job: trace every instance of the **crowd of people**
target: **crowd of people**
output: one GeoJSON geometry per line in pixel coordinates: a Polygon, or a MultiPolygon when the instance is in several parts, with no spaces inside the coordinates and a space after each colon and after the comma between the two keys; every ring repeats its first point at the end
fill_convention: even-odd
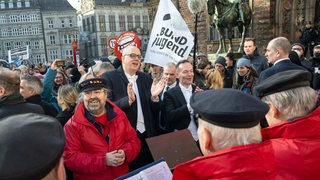
{"type": "Polygon", "coordinates": [[[319,176],[320,162],[317,153],[320,148],[320,112],[319,108],[320,70],[320,45],[313,46],[313,56],[309,59],[304,56],[306,47],[301,43],[291,43],[286,37],[276,37],[269,42],[264,56],[259,54],[255,38],[246,38],[242,56],[236,59],[233,53],[228,53],[225,57],[219,56],[213,61],[209,61],[205,53],[199,53],[196,61],[182,60],[176,64],[171,62],[162,67],[155,64],[148,64],[148,68],[142,67],[140,48],[129,46],[122,50],[121,64],[117,65],[101,60],[76,66],[71,62],[62,63],[57,59],[48,66],[40,65],[32,65],[0,69],[0,179],[82,179],[87,180],[114,179],[137,169],[154,161],[146,142],[147,138],[181,130],[187,128],[204,156],[178,165],[173,171],[173,179],[216,179],[223,178],[246,179],[315,179],[319,176]],[[196,69],[192,68],[195,61],[196,69]]]}

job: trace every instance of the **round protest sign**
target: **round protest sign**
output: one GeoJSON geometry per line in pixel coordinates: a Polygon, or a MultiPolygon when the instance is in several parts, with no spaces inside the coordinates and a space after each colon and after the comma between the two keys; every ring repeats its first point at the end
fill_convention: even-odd
{"type": "Polygon", "coordinates": [[[116,38],[111,38],[108,40],[108,44],[109,48],[114,49],[115,48],[116,38]]]}
{"type": "Polygon", "coordinates": [[[114,50],[118,59],[121,60],[121,55],[124,48],[130,45],[137,46],[139,49],[140,47],[140,40],[138,36],[133,32],[123,32],[122,34],[117,37],[115,44],[114,50]]]}

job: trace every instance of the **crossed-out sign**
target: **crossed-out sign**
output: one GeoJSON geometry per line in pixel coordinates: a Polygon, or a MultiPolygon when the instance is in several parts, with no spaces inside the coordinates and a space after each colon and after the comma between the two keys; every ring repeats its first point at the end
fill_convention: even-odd
{"type": "Polygon", "coordinates": [[[138,36],[133,32],[124,32],[116,38],[116,40],[114,50],[118,59],[121,60],[121,55],[124,48],[130,45],[137,46],[139,49],[140,47],[140,40],[138,36]]]}
{"type": "Polygon", "coordinates": [[[111,38],[108,40],[108,44],[109,48],[114,49],[115,48],[116,38],[111,38]]]}

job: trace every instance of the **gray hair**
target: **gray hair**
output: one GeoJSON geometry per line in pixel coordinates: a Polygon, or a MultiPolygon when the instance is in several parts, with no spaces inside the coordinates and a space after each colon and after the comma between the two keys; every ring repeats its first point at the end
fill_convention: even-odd
{"type": "Polygon", "coordinates": [[[44,88],[42,83],[40,79],[38,77],[29,75],[25,75],[21,77],[21,81],[24,80],[28,81],[27,82],[26,84],[27,88],[29,88],[34,89],[37,95],[40,95],[43,91],[44,88]]]}
{"type": "Polygon", "coordinates": [[[176,64],[172,62],[170,62],[166,64],[164,68],[168,67],[171,68],[176,68],[176,64]]]}
{"type": "Polygon", "coordinates": [[[92,67],[92,70],[91,69],[91,68],[89,69],[90,73],[93,69],[93,73],[96,74],[97,74],[101,71],[105,72],[110,71],[115,69],[113,65],[109,62],[96,61],[96,64],[92,67]]]}
{"type": "Polygon", "coordinates": [[[295,117],[304,116],[310,113],[315,107],[317,98],[316,91],[311,88],[306,86],[307,87],[300,87],[283,91],[269,95],[266,96],[262,98],[262,101],[267,102],[271,102],[281,113],[287,117],[287,119],[293,118],[295,117]]]}
{"type": "Polygon", "coordinates": [[[200,118],[199,124],[199,128],[205,128],[209,130],[211,134],[211,136],[213,143],[213,147],[215,151],[221,150],[227,148],[235,146],[250,144],[254,144],[262,142],[262,137],[260,131],[260,124],[250,128],[230,128],[222,127],[212,124],[208,123],[208,122],[201,119],[200,118]]]}

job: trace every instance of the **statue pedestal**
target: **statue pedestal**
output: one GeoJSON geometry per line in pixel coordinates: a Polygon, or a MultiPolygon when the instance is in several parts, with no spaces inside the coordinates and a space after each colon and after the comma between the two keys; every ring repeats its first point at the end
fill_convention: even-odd
{"type": "Polygon", "coordinates": [[[240,53],[237,52],[232,54],[234,54],[234,59],[237,60],[243,56],[244,54],[242,52],[240,53]]]}
{"type": "MultiPolygon", "coordinates": [[[[226,53],[221,53],[219,54],[208,54],[207,56],[209,61],[211,61],[214,65],[215,60],[220,56],[224,57],[228,54],[226,53]]],[[[233,52],[234,56],[234,59],[237,60],[243,56],[243,53],[233,52]]]]}
{"type": "MultiPolygon", "coordinates": [[[[219,42],[218,40],[214,40],[212,41],[206,41],[207,47],[207,54],[215,54],[217,51],[219,46],[219,42]]],[[[240,45],[241,39],[239,38],[234,38],[233,40],[232,38],[233,49],[233,53],[237,53],[238,50],[240,45]]],[[[226,40],[226,45],[227,49],[230,43],[229,40],[226,40]]],[[[228,52],[228,49],[227,50],[228,52]]]]}

